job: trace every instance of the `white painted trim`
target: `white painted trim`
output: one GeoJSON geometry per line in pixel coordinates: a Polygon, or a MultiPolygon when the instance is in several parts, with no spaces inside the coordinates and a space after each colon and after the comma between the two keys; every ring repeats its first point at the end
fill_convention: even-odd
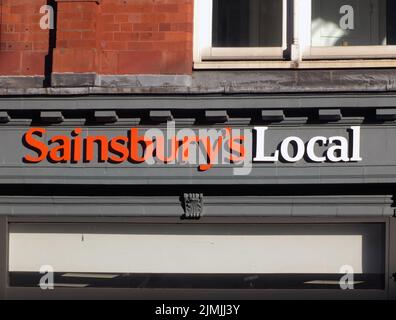
{"type": "Polygon", "coordinates": [[[198,62],[202,61],[201,59],[202,53],[210,49],[212,41],[212,0],[201,0],[197,1],[194,1],[194,51],[193,49],[194,62],[198,62]]]}
{"type": "Polygon", "coordinates": [[[283,55],[283,49],[280,47],[263,47],[255,48],[251,47],[233,48],[216,48],[212,47],[209,51],[205,51],[202,56],[202,60],[233,60],[237,59],[250,60],[254,60],[261,59],[266,60],[273,59],[275,60],[281,58],[283,55]]]}
{"type": "Polygon", "coordinates": [[[299,17],[299,28],[298,30],[299,34],[300,46],[300,50],[302,57],[306,57],[310,49],[311,45],[311,29],[312,11],[311,0],[299,0],[299,5],[297,8],[297,14],[299,17]]]}
{"type": "Polygon", "coordinates": [[[354,60],[319,60],[303,61],[296,65],[293,61],[240,61],[214,61],[194,62],[194,69],[199,70],[212,70],[235,69],[328,69],[335,68],[333,69],[342,68],[346,69],[361,68],[396,68],[396,60],[390,59],[371,59],[369,60],[358,59],[354,60]]]}
{"type": "Polygon", "coordinates": [[[346,59],[367,58],[371,58],[375,57],[380,58],[396,58],[396,45],[388,46],[380,45],[378,46],[367,46],[329,47],[310,47],[306,54],[303,58],[310,59],[337,59],[342,58],[346,59]]]}

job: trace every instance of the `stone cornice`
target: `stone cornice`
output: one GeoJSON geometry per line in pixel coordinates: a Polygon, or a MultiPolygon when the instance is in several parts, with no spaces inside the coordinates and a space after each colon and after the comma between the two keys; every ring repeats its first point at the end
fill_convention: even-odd
{"type": "Polygon", "coordinates": [[[177,94],[181,95],[188,94],[252,94],[333,93],[396,92],[396,69],[368,69],[334,70],[271,70],[207,71],[196,71],[191,75],[98,75],[94,73],[84,73],[80,74],[70,73],[52,74],[52,87],[43,88],[44,77],[20,77],[4,76],[0,77],[0,95],[78,95],[101,94],[177,94]]]}

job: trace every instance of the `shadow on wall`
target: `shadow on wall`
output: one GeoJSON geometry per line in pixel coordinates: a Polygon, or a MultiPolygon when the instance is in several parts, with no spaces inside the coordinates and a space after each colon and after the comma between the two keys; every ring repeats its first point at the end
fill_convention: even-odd
{"type": "Polygon", "coordinates": [[[51,76],[53,68],[53,53],[56,46],[56,41],[57,19],[57,2],[54,0],[47,0],[47,5],[51,6],[54,10],[54,28],[49,30],[49,44],[48,53],[45,57],[44,76],[44,83],[43,83],[45,87],[51,87],[51,76]]]}
{"type": "Polygon", "coordinates": [[[3,29],[3,1],[5,0],[0,0],[0,52],[1,50],[1,44],[3,29]]]}

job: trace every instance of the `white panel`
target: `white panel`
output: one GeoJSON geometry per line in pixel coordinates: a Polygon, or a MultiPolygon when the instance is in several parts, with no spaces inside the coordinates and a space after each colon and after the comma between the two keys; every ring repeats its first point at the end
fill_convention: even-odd
{"type": "Polygon", "coordinates": [[[249,227],[245,231],[240,227],[229,227],[217,234],[206,232],[200,233],[198,228],[171,226],[162,229],[156,226],[134,227],[128,232],[118,232],[110,233],[102,232],[80,233],[65,231],[52,231],[47,228],[39,232],[25,232],[11,226],[9,242],[10,247],[9,264],[10,271],[38,271],[42,265],[51,265],[56,272],[143,273],[339,273],[340,266],[349,265],[353,267],[355,273],[363,273],[363,235],[356,233],[346,234],[340,233],[334,234],[310,234],[306,235],[283,232],[279,234],[268,232],[260,232],[260,226],[249,227]]]}

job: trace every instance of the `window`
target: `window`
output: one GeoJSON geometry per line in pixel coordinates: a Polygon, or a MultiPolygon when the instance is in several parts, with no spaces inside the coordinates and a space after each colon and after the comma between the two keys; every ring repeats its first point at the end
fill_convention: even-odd
{"type": "Polygon", "coordinates": [[[39,287],[44,265],[52,267],[45,270],[53,272],[55,287],[79,288],[97,287],[110,288],[157,288],[210,289],[327,289],[341,291],[340,280],[346,273],[353,274],[352,280],[355,289],[385,289],[385,227],[384,223],[274,224],[149,224],[41,223],[15,223],[9,225],[9,282],[11,287],[39,287]]]}
{"type": "Polygon", "coordinates": [[[327,59],[389,59],[396,58],[396,1],[388,0],[288,0],[203,0],[195,2],[194,62],[233,61],[269,61],[285,63],[296,62],[309,63],[310,60],[327,59]]]}
{"type": "Polygon", "coordinates": [[[396,57],[396,36],[395,29],[396,23],[395,19],[396,9],[396,5],[395,1],[385,0],[334,0],[330,1],[322,0],[303,0],[300,4],[299,10],[301,19],[300,22],[300,35],[303,57],[315,59],[328,58],[377,58],[396,57]]]}
{"type": "Polygon", "coordinates": [[[196,16],[199,20],[198,40],[195,41],[198,46],[197,50],[202,60],[227,60],[250,59],[283,59],[283,51],[287,48],[286,37],[286,0],[202,0],[196,2],[196,16]]]}

